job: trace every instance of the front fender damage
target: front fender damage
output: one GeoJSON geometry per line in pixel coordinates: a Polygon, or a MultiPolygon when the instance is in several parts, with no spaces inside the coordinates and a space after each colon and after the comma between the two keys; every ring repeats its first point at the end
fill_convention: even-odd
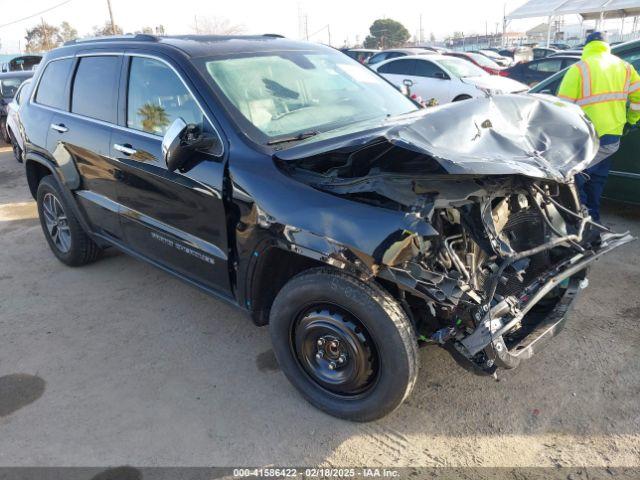
{"type": "Polygon", "coordinates": [[[585,268],[601,255],[633,239],[628,234],[615,234],[592,220],[580,203],[572,178],[592,162],[599,144],[593,127],[577,107],[543,96],[508,95],[445,106],[359,134],[317,138],[275,155],[276,166],[289,177],[341,201],[330,215],[317,210],[318,222],[282,228],[289,247],[356,274],[365,280],[385,281],[413,318],[421,341],[441,344],[469,369],[490,374],[498,367],[511,368],[558,329],[579,286],[584,284],[585,268]]]}

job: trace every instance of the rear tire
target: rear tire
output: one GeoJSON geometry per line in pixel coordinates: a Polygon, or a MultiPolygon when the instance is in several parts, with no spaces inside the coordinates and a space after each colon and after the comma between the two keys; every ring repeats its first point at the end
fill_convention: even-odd
{"type": "Polygon", "coordinates": [[[0,133],[3,141],[8,144],[12,142],[8,134],[6,126],[6,117],[3,117],[0,121],[0,133]]]}
{"type": "Polygon", "coordinates": [[[23,163],[23,152],[15,138],[15,136],[12,131],[9,131],[9,134],[11,141],[14,157],[18,163],[23,163]]]}
{"type": "Polygon", "coordinates": [[[290,280],[277,295],[270,312],[270,332],[275,356],[288,379],[311,404],[333,416],[354,421],[370,421],[383,417],[397,408],[411,392],[416,381],[418,369],[417,343],[413,325],[401,307],[390,294],[374,283],[365,283],[354,277],[328,268],[318,268],[303,272],[290,280]]]}
{"type": "Polygon", "coordinates": [[[44,177],[38,185],[37,194],[37,204],[40,221],[45,237],[54,255],[62,262],[70,266],[81,266],[95,261],[99,256],[100,248],[84,231],[64,197],[57,183],[52,176],[48,175],[44,177]]]}

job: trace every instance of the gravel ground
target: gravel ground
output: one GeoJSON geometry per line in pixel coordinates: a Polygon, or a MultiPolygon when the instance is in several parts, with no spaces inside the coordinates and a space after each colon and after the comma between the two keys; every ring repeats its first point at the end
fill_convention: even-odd
{"type": "MultiPolygon", "coordinates": [[[[432,346],[421,350],[421,370],[415,391],[402,407],[382,421],[361,425],[334,419],[309,406],[288,383],[271,353],[267,329],[255,327],[242,312],[218,301],[152,267],[111,250],[98,263],[82,268],[66,268],[51,254],[40,229],[21,166],[14,161],[7,147],[0,151],[0,428],[0,465],[87,466],[123,465],[158,466],[236,465],[501,466],[640,466],[640,329],[640,242],[628,245],[601,260],[592,270],[589,286],[574,308],[565,331],[540,353],[516,370],[500,373],[498,380],[476,377],[458,367],[445,351],[432,346]]],[[[640,209],[610,204],[603,219],[611,226],[640,235],[640,209]]]]}

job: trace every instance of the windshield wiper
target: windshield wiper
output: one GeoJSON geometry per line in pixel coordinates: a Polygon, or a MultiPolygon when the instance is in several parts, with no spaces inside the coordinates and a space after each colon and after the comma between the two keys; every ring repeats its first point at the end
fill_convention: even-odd
{"type": "Polygon", "coordinates": [[[312,137],[319,133],[316,131],[310,131],[306,132],[303,132],[293,136],[280,138],[268,141],[266,145],[274,145],[278,144],[291,142],[304,140],[304,139],[312,137]]]}

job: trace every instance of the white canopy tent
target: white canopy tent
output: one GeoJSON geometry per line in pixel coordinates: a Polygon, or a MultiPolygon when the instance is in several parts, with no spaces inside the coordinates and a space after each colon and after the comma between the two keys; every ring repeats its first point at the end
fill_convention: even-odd
{"type": "Polygon", "coordinates": [[[529,0],[529,1],[506,16],[506,20],[542,17],[548,17],[547,47],[550,43],[552,19],[555,17],[572,14],[580,15],[585,20],[596,20],[598,25],[606,18],[610,19],[617,18],[636,17],[640,15],[640,0],[529,0]]]}

